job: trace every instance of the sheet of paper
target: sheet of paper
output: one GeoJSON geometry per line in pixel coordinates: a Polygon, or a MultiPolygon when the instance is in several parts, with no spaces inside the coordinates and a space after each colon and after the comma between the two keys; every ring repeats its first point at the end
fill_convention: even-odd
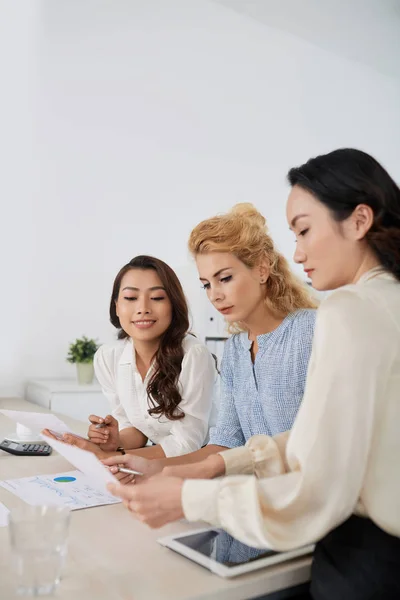
{"type": "Polygon", "coordinates": [[[8,525],[8,518],[9,510],[4,504],[0,502],[0,527],[4,527],[8,525]]]}
{"type": "Polygon", "coordinates": [[[23,478],[0,481],[0,486],[13,493],[22,499],[28,504],[32,505],[47,504],[54,504],[66,506],[73,510],[117,503],[121,501],[108,493],[103,491],[92,485],[87,476],[79,471],[70,471],[56,474],[32,476],[23,478]]]}
{"type": "Polygon", "coordinates": [[[85,474],[90,482],[98,489],[108,494],[106,486],[108,482],[115,483],[118,481],[106,466],[105,467],[93,453],[81,449],[75,446],[69,445],[44,435],[40,436],[53,448],[73,465],[85,474]]]}
{"type": "Polygon", "coordinates": [[[40,431],[46,428],[53,431],[61,434],[71,432],[71,429],[60,419],[55,415],[51,413],[30,412],[10,410],[0,410],[1,413],[14,421],[23,425],[36,433],[40,433],[40,431]]]}

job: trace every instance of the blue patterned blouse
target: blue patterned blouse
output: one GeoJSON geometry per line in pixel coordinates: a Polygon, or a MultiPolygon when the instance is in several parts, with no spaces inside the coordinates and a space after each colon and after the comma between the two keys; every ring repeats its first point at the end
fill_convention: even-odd
{"type": "Polygon", "coordinates": [[[258,434],[274,435],[291,429],[304,393],[307,370],[311,351],[316,314],[315,309],[301,309],[287,316],[274,331],[256,337],[259,349],[253,365],[251,357],[251,343],[246,332],[234,335],[226,342],[221,369],[221,393],[217,423],[215,427],[211,428],[209,444],[215,444],[231,448],[244,445],[251,436],[258,434]]]}

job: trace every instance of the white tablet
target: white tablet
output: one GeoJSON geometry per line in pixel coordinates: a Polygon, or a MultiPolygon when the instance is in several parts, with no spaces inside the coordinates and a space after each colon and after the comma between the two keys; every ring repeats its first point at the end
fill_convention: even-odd
{"type": "Polygon", "coordinates": [[[177,534],[165,537],[157,540],[160,544],[169,548],[196,562],[216,574],[223,577],[233,577],[279,563],[312,553],[315,545],[310,545],[284,552],[278,552],[268,549],[257,549],[243,544],[222,530],[208,528],[195,530],[184,534],[177,534]]]}

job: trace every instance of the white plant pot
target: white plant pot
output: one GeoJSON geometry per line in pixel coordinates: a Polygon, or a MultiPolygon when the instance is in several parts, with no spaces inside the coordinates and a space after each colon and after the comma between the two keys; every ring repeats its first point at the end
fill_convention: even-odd
{"type": "Polygon", "coordinates": [[[94,368],[93,363],[76,363],[77,375],[78,383],[82,385],[89,384],[93,383],[94,373],[94,368]]]}

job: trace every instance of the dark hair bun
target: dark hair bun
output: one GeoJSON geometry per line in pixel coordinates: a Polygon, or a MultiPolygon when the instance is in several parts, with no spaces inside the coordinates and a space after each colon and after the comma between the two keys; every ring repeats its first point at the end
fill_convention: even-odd
{"type": "Polygon", "coordinates": [[[369,231],[366,237],[370,245],[380,259],[382,266],[392,273],[400,280],[400,227],[389,227],[387,228],[382,228],[375,231],[373,229],[369,231]]]}

